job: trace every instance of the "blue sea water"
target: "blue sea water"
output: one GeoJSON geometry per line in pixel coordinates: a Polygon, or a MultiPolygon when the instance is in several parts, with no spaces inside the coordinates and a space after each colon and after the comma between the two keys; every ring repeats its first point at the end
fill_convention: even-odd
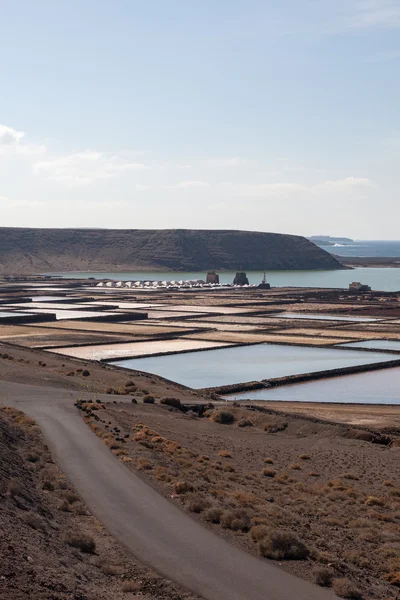
{"type": "Polygon", "coordinates": [[[358,240],[354,240],[353,243],[336,244],[333,246],[320,246],[324,249],[337,256],[352,257],[400,257],[400,241],[358,240]]]}

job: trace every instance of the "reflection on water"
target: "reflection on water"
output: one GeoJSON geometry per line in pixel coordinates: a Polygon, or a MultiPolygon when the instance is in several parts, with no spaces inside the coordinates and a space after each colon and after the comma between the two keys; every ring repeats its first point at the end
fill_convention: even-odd
{"type": "Polygon", "coordinates": [[[213,387],[237,383],[333,369],[393,360],[393,355],[381,353],[370,353],[354,350],[342,350],[323,348],[316,348],[271,344],[261,344],[257,345],[220,349],[216,350],[118,361],[118,365],[127,368],[136,369],[156,374],[185,385],[195,388],[213,387]]]}
{"type": "Polygon", "coordinates": [[[325,402],[379,404],[400,404],[400,367],[343,376],[336,378],[322,380],[269,389],[258,390],[225,396],[228,400],[265,400],[311,402],[325,402]]]}

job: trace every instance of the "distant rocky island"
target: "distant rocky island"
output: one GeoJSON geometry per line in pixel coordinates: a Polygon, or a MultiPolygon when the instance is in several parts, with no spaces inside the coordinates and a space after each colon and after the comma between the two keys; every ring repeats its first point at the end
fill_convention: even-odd
{"type": "Polygon", "coordinates": [[[304,237],[284,234],[226,230],[191,230],[181,229],[149,230],[135,229],[123,230],[101,229],[45,229],[23,228],[0,228],[0,272],[4,274],[27,274],[60,271],[106,271],[110,272],[142,270],[202,271],[209,269],[230,270],[287,270],[342,269],[342,265],[336,258],[304,237]]]}
{"type": "Polygon", "coordinates": [[[311,236],[306,239],[320,246],[334,246],[338,244],[343,245],[354,244],[354,240],[350,238],[343,237],[339,237],[325,236],[320,235],[316,236],[311,236]]]}

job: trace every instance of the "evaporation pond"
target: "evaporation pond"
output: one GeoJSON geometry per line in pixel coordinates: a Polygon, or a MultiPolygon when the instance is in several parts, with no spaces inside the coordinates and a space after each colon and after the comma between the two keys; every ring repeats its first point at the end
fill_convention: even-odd
{"type": "Polygon", "coordinates": [[[362,322],[374,322],[378,320],[377,318],[369,317],[346,316],[321,314],[315,313],[311,314],[307,313],[294,313],[286,312],[288,313],[276,314],[274,315],[275,317],[291,319],[319,320],[345,321],[362,322]]]}
{"type": "Polygon", "coordinates": [[[370,404],[400,404],[400,367],[396,367],[374,371],[343,376],[329,379],[325,379],[273,388],[246,392],[225,396],[227,400],[279,401],[320,402],[370,404]]]}
{"type": "Polygon", "coordinates": [[[400,341],[392,340],[377,340],[368,340],[357,342],[345,343],[340,345],[341,347],[348,348],[360,348],[385,351],[386,350],[392,350],[400,352],[400,341]]]}
{"type": "Polygon", "coordinates": [[[0,311],[0,318],[21,317],[19,316],[30,316],[30,313],[23,312],[19,312],[15,311],[15,312],[2,311],[1,313],[0,311]]]}
{"type": "Polygon", "coordinates": [[[265,343],[261,344],[178,354],[154,357],[122,360],[114,363],[125,368],[135,369],[155,374],[185,385],[195,388],[215,387],[225,385],[320,371],[394,360],[394,356],[390,354],[341,349],[313,348],[265,343]]]}

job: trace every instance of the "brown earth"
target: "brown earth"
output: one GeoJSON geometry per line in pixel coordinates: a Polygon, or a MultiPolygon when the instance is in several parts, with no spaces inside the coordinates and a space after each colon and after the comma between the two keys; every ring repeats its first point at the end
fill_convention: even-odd
{"type": "Polygon", "coordinates": [[[206,526],[252,553],[258,553],[267,547],[269,538],[284,531],[300,539],[310,554],[302,560],[278,560],[281,567],[307,579],[315,580],[324,572],[334,579],[346,578],[365,600],[399,598],[400,573],[400,439],[394,435],[392,445],[375,444],[373,440],[390,441],[375,432],[286,414],[262,413],[231,406],[227,411],[234,415],[234,424],[215,423],[220,408],[207,412],[205,418],[198,418],[165,405],[100,405],[83,405],[85,419],[93,430],[123,461],[184,510],[190,512],[206,526]]]}
{"type": "Polygon", "coordinates": [[[92,392],[128,395],[132,393],[132,385],[136,388],[135,393],[141,395],[151,394],[159,399],[167,394],[172,394],[184,401],[199,401],[202,397],[200,393],[180,385],[149,374],[114,367],[105,363],[81,360],[36,349],[31,349],[0,343],[0,380],[41,386],[58,387],[62,389],[79,390],[83,392],[92,392]]]}
{"type": "Polygon", "coordinates": [[[269,233],[223,230],[119,230],[0,228],[0,273],[22,274],[55,271],[117,271],[155,269],[166,269],[180,271],[202,271],[210,268],[235,270],[239,267],[248,270],[281,269],[339,269],[344,267],[334,257],[305,238],[298,236],[269,233]]]}
{"type": "Polygon", "coordinates": [[[3,407],[0,411],[0,557],[0,599],[5,600],[87,600],[122,600],[130,596],[129,592],[146,600],[194,600],[198,597],[188,592],[139,563],[107,533],[99,521],[89,514],[81,500],[53,460],[34,421],[18,411],[3,407]]]}

